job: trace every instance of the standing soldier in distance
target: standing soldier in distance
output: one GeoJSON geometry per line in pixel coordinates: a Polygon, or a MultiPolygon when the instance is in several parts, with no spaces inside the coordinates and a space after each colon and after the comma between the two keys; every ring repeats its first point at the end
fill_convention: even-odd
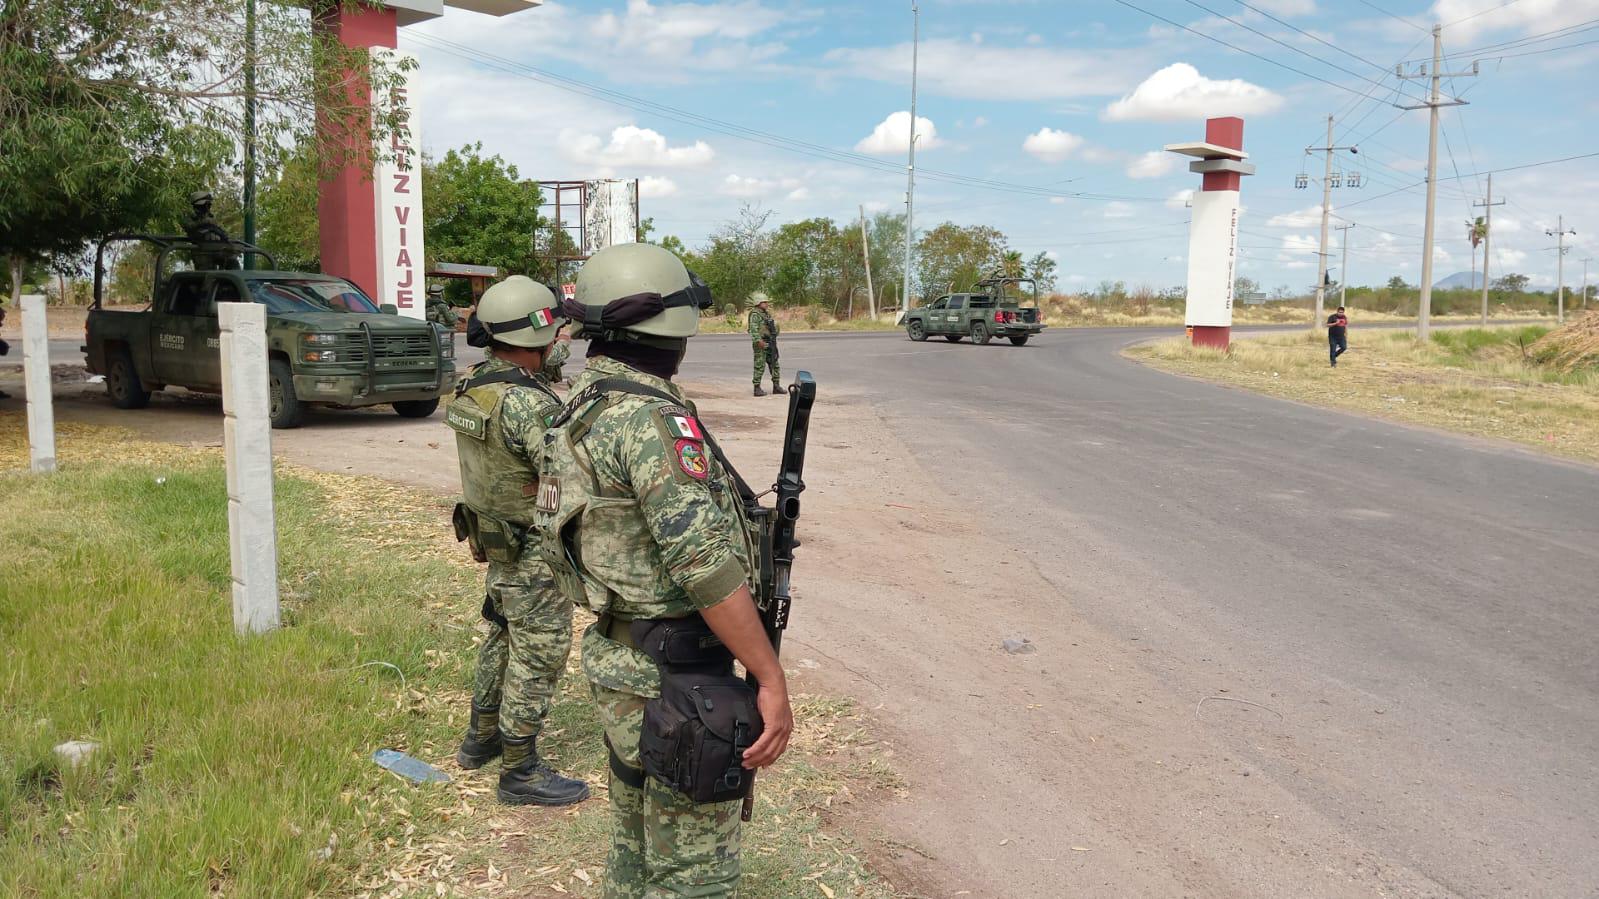
{"type": "Polygon", "coordinates": [[[755,553],[732,476],[713,457],[692,404],[672,381],[710,293],[670,251],[646,243],[606,247],[587,262],[576,280],[576,297],[562,306],[581,336],[591,340],[587,367],[573,384],[573,402],[545,435],[536,531],[557,580],[573,601],[601,615],[582,638],[582,666],[597,702],[610,756],[609,792],[614,827],[604,895],[613,899],[733,896],[739,880],[740,801],[699,804],[644,773],[640,749],[646,701],[661,697],[661,676],[655,662],[639,649],[630,625],[636,621],[699,617],[759,682],[756,702],[765,730],[741,758],[744,768],[772,765],[786,748],[793,722],[784,673],[760,620],[750,589],[755,553]]]}
{"type": "Polygon", "coordinates": [[[764,292],[756,291],[750,298],[753,304],[748,321],[748,332],[751,337],[754,360],[753,373],[753,396],[767,395],[762,388],[763,375],[769,367],[772,381],[772,395],[785,395],[780,386],[781,381],[777,342],[779,327],[770,310],[770,299],[764,292]]]}
{"type": "Polygon", "coordinates": [[[491,626],[479,654],[469,729],[456,757],[462,768],[477,769],[504,751],[497,796],[509,804],[569,805],[588,797],[588,785],[556,773],[538,759],[536,740],[571,648],[571,610],[528,533],[539,476],[533,461],[548,423],[562,404],[537,373],[563,321],[550,290],[523,276],[512,276],[486,290],[476,314],[487,333],[489,358],[471,369],[457,386],[446,412],[446,424],[456,431],[464,500],[456,509],[457,538],[470,540],[476,558],[489,562],[482,615],[491,626]]]}
{"type": "Polygon", "coordinates": [[[444,285],[434,284],[427,287],[426,319],[453,329],[459,319],[458,315],[444,298],[444,285]]]}

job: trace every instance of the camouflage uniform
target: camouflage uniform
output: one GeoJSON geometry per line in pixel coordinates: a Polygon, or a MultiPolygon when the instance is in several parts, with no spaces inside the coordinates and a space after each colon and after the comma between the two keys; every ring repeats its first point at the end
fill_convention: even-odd
{"type": "Polygon", "coordinates": [[[441,296],[429,295],[426,304],[426,320],[454,328],[460,317],[454,310],[441,296]]]}
{"type": "Polygon", "coordinates": [[[752,309],[749,316],[748,331],[751,339],[754,358],[752,382],[756,387],[760,387],[765,370],[769,367],[774,388],[781,380],[779,361],[776,353],[775,342],[779,332],[779,327],[773,315],[757,307],[752,309]],[[758,346],[758,342],[763,340],[767,343],[765,347],[758,346]]]}
{"type": "MultiPolygon", "coordinates": [[[[491,621],[478,654],[473,703],[484,709],[500,708],[500,728],[507,736],[530,736],[539,733],[570,651],[572,612],[534,546],[526,544],[512,558],[497,559],[491,550],[484,590],[494,613],[506,619],[508,627],[491,621]]],[[[473,447],[478,438],[459,433],[463,487],[476,513],[523,528],[531,522],[533,501],[527,486],[538,481],[530,455],[537,451],[543,431],[562,405],[541,383],[539,388],[503,383],[475,387],[451,401],[451,407],[469,398],[476,408],[489,414],[483,441],[500,441],[501,447],[473,447]]],[[[467,379],[518,369],[510,363],[492,357],[469,370],[467,379]]],[[[455,427],[450,409],[445,419],[455,427]]]]}
{"type": "Polygon", "coordinates": [[[749,582],[753,549],[734,485],[705,445],[693,406],[675,385],[605,357],[592,358],[573,386],[574,395],[601,378],[622,378],[677,397],[680,404],[624,393],[609,393],[578,408],[569,424],[546,433],[539,507],[534,521],[546,558],[561,560],[552,565],[557,581],[575,602],[605,615],[583,635],[582,660],[614,758],[609,790],[613,819],[613,843],[608,860],[605,897],[717,897],[734,895],[739,877],[739,801],[700,805],[650,778],[634,788],[613,770],[622,765],[635,781],[643,777],[639,748],[645,701],[661,695],[656,664],[633,646],[625,628],[629,620],[685,617],[720,602],[749,582]],[[561,538],[571,521],[579,525],[575,537],[561,538]],[[575,541],[575,555],[562,547],[575,541]]]}
{"type": "Polygon", "coordinates": [[[547,381],[553,384],[563,380],[563,366],[570,357],[570,348],[569,341],[559,340],[551,345],[546,355],[544,365],[540,373],[547,381]]]}

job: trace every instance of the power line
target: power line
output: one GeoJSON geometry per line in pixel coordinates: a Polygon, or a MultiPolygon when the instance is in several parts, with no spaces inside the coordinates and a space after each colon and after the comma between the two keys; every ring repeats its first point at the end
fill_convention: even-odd
{"type": "Polygon", "coordinates": [[[1300,28],[1272,14],[1249,3],[1239,0],[1240,5],[1279,24],[1341,53],[1384,72],[1388,72],[1388,67],[1374,62],[1326,40],[1311,32],[1300,28]]]}
{"type": "MultiPolygon", "coordinates": [[[[899,167],[896,163],[751,128],[613,90],[475,49],[437,36],[417,33],[406,37],[433,49],[510,74],[536,81],[552,87],[607,102],[784,151],[824,159],[878,172],[899,174],[899,167]]],[[[1134,202],[1164,202],[1164,198],[1056,191],[1041,187],[1005,182],[931,169],[919,169],[919,173],[933,180],[970,187],[1035,196],[1134,202]]]]}
{"type": "Polygon", "coordinates": [[[1182,30],[1283,69],[1361,97],[1358,90],[1337,83],[1271,58],[1246,49],[1181,23],[1138,6],[1126,0],[1112,0],[1118,4],[1182,30]]]}
{"type": "Polygon", "coordinates": [[[1510,59],[1568,50],[1599,43],[1599,38],[1570,44],[1517,53],[1493,54],[1486,57],[1495,60],[1510,59]]]}
{"type": "MultiPolygon", "coordinates": [[[[1190,5],[1292,51],[1327,66],[1380,87],[1381,83],[1359,73],[1287,43],[1276,37],[1231,17],[1209,8],[1196,0],[1183,0],[1190,5]]],[[[1367,63],[1379,69],[1384,68],[1373,63],[1367,63]]]]}
{"type": "Polygon", "coordinates": [[[1393,13],[1376,5],[1368,0],[1357,0],[1362,4],[1392,19],[1429,35],[1429,30],[1425,27],[1393,13]]]}
{"type": "Polygon", "coordinates": [[[1519,0],[1504,0],[1499,6],[1484,10],[1478,12],[1446,24],[1442,27],[1446,29],[1494,12],[1498,11],[1519,2],[1519,0]]]}
{"type": "MultiPolygon", "coordinates": [[[[1502,50],[1519,49],[1538,43],[1542,43],[1576,35],[1599,27],[1599,19],[1592,19],[1548,31],[1484,45],[1466,50],[1445,54],[1450,58],[1458,58],[1483,55],[1502,50]]],[[[1417,58],[1406,60],[1412,62],[1421,62],[1426,60],[1417,58]]]]}

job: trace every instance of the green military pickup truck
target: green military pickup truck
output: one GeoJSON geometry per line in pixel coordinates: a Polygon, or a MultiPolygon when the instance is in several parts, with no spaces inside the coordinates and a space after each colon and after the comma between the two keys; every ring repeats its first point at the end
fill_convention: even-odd
{"type": "Polygon", "coordinates": [[[923,341],[934,334],[952,342],[969,336],[974,343],[986,345],[996,336],[1008,339],[1013,345],[1021,346],[1045,328],[1036,295],[1036,284],[1030,279],[997,276],[978,282],[974,292],[946,294],[930,304],[908,311],[902,323],[912,341],[923,341]],[[1008,288],[1024,284],[1033,285],[1031,305],[1025,306],[1008,288]]]}
{"type": "MultiPolygon", "coordinates": [[[[220,393],[222,381],[217,303],[246,301],[265,304],[270,377],[270,417],[274,429],[300,426],[308,404],[351,407],[389,404],[404,418],[431,416],[455,380],[454,333],[432,323],[400,316],[392,306],[380,307],[349,281],[323,274],[226,268],[165,273],[170,251],[198,249],[186,238],[157,235],[116,235],[101,244],[96,261],[95,296],[86,321],[84,350],[89,371],[103,375],[112,404],[125,409],[145,407],[153,391],[176,385],[201,393],[220,393]],[[140,312],[101,309],[105,249],[108,242],[138,240],[156,247],[151,305],[140,312]]],[[[269,252],[232,240],[228,248],[261,256],[276,268],[269,252]]]]}

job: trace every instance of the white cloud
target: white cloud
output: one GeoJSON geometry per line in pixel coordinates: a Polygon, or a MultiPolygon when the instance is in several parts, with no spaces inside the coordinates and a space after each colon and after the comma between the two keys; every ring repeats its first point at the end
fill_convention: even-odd
{"type": "Polygon", "coordinates": [[[1113,201],[1106,204],[1103,211],[1104,218],[1113,219],[1130,218],[1135,215],[1135,210],[1131,204],[1120,201],[1113,201]]]}
{"type": "Polygon", "coordinates": [[[1177,167],[1177,160],[1173,154],[1162,151],[1151,151],[1140,155],[1131,161],[1126,169],[1126,175],[1133,179],[1148,179],[1162,177],[1175,171],[1177,167]]]}
{"type": "MultiPolygon", "coordinates": [[[[855,149],[860,152],[879,154],[900,154],[906,152],[910,136],[910,115],[908,111],[898,111],[891,114],[875,127],[871,133],[856,144],[855,149]]],[[[916,116],[917,151],[933,150],[942,145],[942,141],[938,138],[936,126],[929,118],[916,116]]]]}
{"type": "Polygon", "coordinates": [[[1195,191],[1192,189],[1185,189],[1175,193],[1168,197],[1165,203],[1167,208],[1176,209],[1186,208],[1190,204],[1195,191]]]}
{"type": "Polygon", "coordinates": [[[988,123],[988,119],[983,116],[977,116],[972,123],[972,128],[980,128],[985,127],[988,123]]]}
{"type": "Polygon", "coordinates": [[[1500,31],[1508,31],[1520,34],[1543,33],[1599,18],[1599,0],[1522,0],[1508,5],[1501,0],[1437,0],[1426,17],[1430,20],[1456,23],[1447,28],[1446,38],[1459,41],[1470,40],[1479,35],[1500,31]]]}
{"type": "Polygon", "coordinates": [[[1257,4],[1265,10],[1280,16],[1303,16],[1313,14],[1316,10],[1315,0],[1256,0],[1257,4]]]}
{"type": "Polygon", "coordinates": [[[1083,147],[1078,155],[1085,162],[1098,164],[1118,162],[1123,158],[1122,154],[1116,151],[1090,144],[1083,147]]]}
{"type": "MultiPolygon", "coordinates": [[[[919,77],[921,88],[928,93],[961,98],[1013,101],[1046,100],[1088,96],[1115,96],[1135,80],[1137,67],[1147,63],[1141,51],[1090,51],[1032,46],[1009,47],[990,42],[979,47],[968,40],[937,38],[921,41],[919,77]]],[[[839,48],[828,52],[823,59],[850,74],[900,86],[910,81],[912,49],[908,42],[886,47],[839,48]]]]}
{"type": "Polygon", "coordinates": [[[803,186],[793,190],[786,195],[785,199],[792,201],[800,201],[810,198],[810,193],[809,188],[803,186]]]}
{"type": "Polygon", "coordinates": [[[1175,63],[1154,73],[1129,94],[1109,105],[1102,115],[1109,121],[1184,121],[1223,115],[1260,115],[1272,112],[1284,105],[1284,98],[1266,89],[1239,79],[1222,81],[1205,78],[1191,64],[1175,63]]]}
{"type": "Polygon", "coordinates": [[[647,176],[640,178],[639,191],[642,198],[662,198],[672,196],[679,192],[678,185],[668,177],[647,176]]]}
{"type": "Polygon", "coordinates": [[[622,14],[608,11],[597,15],[588,25],[589,34],[598,42],[624,54],[634,54],[697,68],[730,69],[768,61],[788,49],[780,42],[750,43],[753,39],[790,19],[788,15],[755,2],[721,3],[674,3],[654,4],[646,0],[630,0],[622,14]]]}
{"type": "Polygon", "coordinates": [[[714,150],[702,140],[689,145],[671,147],[664,136],[654,130],[627,124],[613,129],[608,143],[597,135],[563,131],[560,143],[564,153],[573,161],[594,165],[624,169],[643,167],[693,167],[710,163],[715,155],[714,150]]]}
{"type": "Polygon", "coordinates": [[[744,199],[756,199],[770,197],[780,192],[789,192],[788,199],[802,199],[809,194],[793,195],[806,190],[803,182],[794,178],[764,178],[734,174],[728,174],[721,183],[719,192],[727,196],[744,199]]]}
{"type": "Polygon", "coordinates": [[[1307,208],[1273,216],[1265,224],[1270,227],[1305,228],[1315,226],[1319,227],[1322,211],[1320,203],[1307,208]]]}
{"type": "Polygon", "coordinates": [[[1023,149],[1030,154],[1046,162],[1057,163],[1065,160],[1075,151],[1084,145],[1085,141],[1083,137],[1067,132],[1044,127],[1039,131],[1030,135],[1024,140],[1023,149]]]}

